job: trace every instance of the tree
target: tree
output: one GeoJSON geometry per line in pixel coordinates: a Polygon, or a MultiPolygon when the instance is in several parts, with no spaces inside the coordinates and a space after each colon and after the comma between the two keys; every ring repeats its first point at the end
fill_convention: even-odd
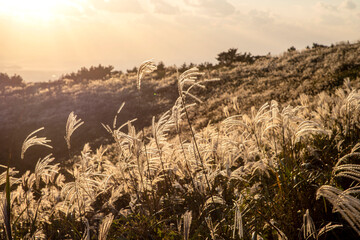
{"type": "Polygon", "coordinates": [[[24,82],[21,76],[16,74],[10,77],[7,73],[0,73],[0,87],[11,86],[20,86],[24,84],[24,82]]]}
{"type": "Polygon", "coordinates": [[[14,74],[15,75],[10,78],[11,84],[11,85],[15,86],[19,86],[23,84],[24,84],[22,77],[20,75],[14,74]]]}
{"type": "Polygon", "coordinates": [[[227,52],[223,52],[219,53],[217,58],[215,58],[219,61],[219,65],[222,66],[230,66],[235,62],[237,55],[237,49],[235,48],[230,48],[227,52]]]}
{"type": "Polygon", "coordinates": [[[286,50],[289,52],[293,52],[296,51],[296,48],[293,46],[292,46],[286,50]]]}
{"type": "Polygon", "coordinates": [[[217,58],[215,58],[219,61],[219,65],[222,66],[230,66],[235,62],[241,62],[252,63],[256,60],[255,59],[251,54],[252,53],[237,53],[237,49],[235,48],[230,48],[227,52],[223,52],[219,53],[217,58]]]}
{"type": "Polygon", "coordinates": [[[180,74],[181,73],[184,72],[188,69],[189,69],[186,64],[187,63],[183,63],[178,70],[180,74]]]}
{"type": "Polygon", "coordinates": [[[165,65],[162,61],[160,61],[157,66],[157,69],[155,71],[156,75],[156,79],[160,79],[164,78],[166,74],[166,70],[165,65]]]}
{"type": "Polygon", "coordinates": [[[314,49],[321,48],[325,48],[328,46],[316,43],[313,43],[312,49],[313,48],[314,49]]]}
{"type": "Polygon", "coordinates": [[[64,75],[61,79],[71,79],[75,81],[81,81],[86,79],[89,80],[104,80],[108,79],[111,75],[114,68],[114,67],[110,65],[108,66],[103,66],[100,64],[97,66],[92,66],[88,69],[85,67],[83,67],[75,73],[73,72],[69,74],[64,75]]]}
{"type": "Polygon", "coordinates": [[[205,62],[200,64],[199,63],[198,67],[200,71],[209,70],[213,68],[213,64],[208,62],[205,62]]]}
{"type": "Polygon", "coordinates": [[[248,53],[246,52],[242,54],[240,53],[241,54],[237,54],[236,58],[236,62],[243,62],[250,63],[250,64],[254,62],[255,60],[255,58],[250,54],[252,53],[248,53]]]}
{"type": "Polygon", "coordinates": [[[137,67],[132,68],[134,69],[127,69],[127,73],[129,74],[130,73],[137,73],[138,70],[137,67]]]}

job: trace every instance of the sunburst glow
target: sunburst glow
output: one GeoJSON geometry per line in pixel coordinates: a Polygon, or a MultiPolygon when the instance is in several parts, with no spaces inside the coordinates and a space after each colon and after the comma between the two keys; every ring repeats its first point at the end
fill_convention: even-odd
{"type": "Polygon", "coordinates": [[[32,20],[36,19],[45,20],[50,20],[53,18],[65,8],[69,6],[75,7],[74,1],[62,0],[30,0],[32,1],[26,0],[0,0],[0,13],[20,19],[27,20],[32,20]]]}

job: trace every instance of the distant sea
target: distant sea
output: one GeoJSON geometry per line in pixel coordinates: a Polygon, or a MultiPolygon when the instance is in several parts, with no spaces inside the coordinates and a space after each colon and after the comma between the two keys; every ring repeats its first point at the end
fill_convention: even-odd
{"type": "Polygon", "coordinates": [[[46,82],[56,80],[63,74],[68,73],[65,71],[59,71],[53,70],[55,71],[47,70],[26,70],[20,69],[18,70],[6,71],[7,74],[11,76],[15,74],[20,75],[26,83],[33,82],[46,82]]]}

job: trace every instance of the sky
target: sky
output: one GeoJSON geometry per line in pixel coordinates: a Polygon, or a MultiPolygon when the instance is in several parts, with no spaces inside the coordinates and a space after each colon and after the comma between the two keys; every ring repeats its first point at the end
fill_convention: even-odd
{"type": "Polygon", "coordinates": [[[237,48],[239,52],[249,52],[254,55],[270,53],[274,55],[280,54],[292,46],[302,49],[315,43],[328,45],[342,41],[356,42],[360,40],[360,0],[254,0],[250,1],[236,0],[0,0],[0,72],[20,74],[26,82],[56,80],[61,74],[79,70],[82,66],[89,67],[96,64],[113,65],[115,69],[125,71],[139,65],[145,60],[152,59],[158,62],[162,61],[167,65],[189,63],[216,62],[217,54],[230,48],[237,48]]]}

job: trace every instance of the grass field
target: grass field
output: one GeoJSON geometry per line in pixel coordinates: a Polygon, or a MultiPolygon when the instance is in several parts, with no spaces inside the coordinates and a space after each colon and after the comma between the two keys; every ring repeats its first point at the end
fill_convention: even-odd
{"type": "Polygon", "coordinates": [[[2,89],[0,107],[2,136],[0,185],[4,192],[1,196],[1,238],[6,239],[358,239],[360,234],[359,166],[360,110],[360,43],[342,43],[333,46],[286,52],[280,56],[265,56],[251,63],[236,62],[229,66],[217,66],[200,70],[195,67],[180,73],[171,67],[167,68],[165,77],[156,80],[155,62],[148,61],[139,66],[138,73],[113,76],[109,79],[77,82],[65,80],[2,89]]]}

